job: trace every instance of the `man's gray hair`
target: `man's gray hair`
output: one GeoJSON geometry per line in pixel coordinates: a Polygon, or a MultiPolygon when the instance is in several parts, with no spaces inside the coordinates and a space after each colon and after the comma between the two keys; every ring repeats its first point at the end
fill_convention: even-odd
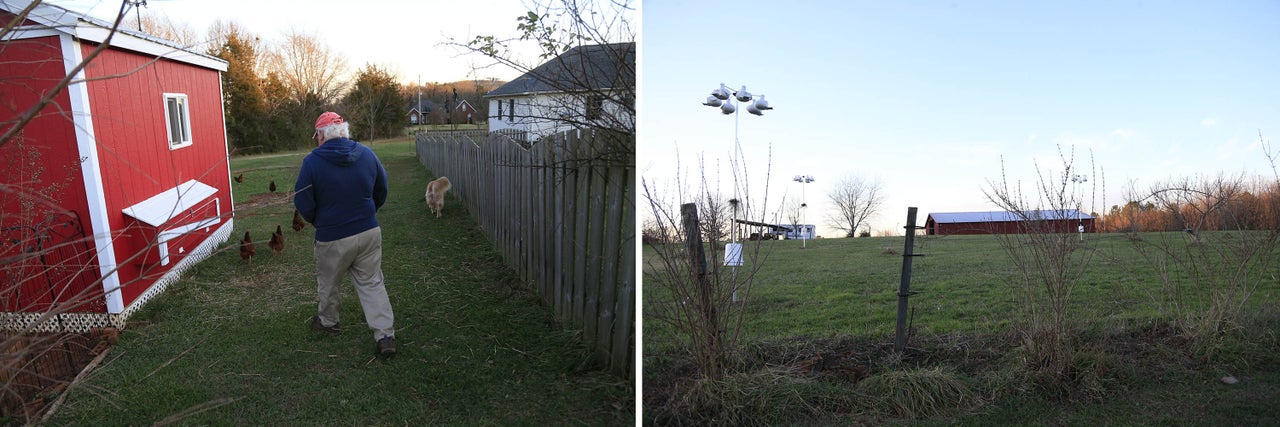
{"type": "Polygon", "coordinates": [[[322,141],[327,141],[336,138],[350,138],[349,124],[345,122],[327,126],[316,131],[323,137],[322,141]]]}

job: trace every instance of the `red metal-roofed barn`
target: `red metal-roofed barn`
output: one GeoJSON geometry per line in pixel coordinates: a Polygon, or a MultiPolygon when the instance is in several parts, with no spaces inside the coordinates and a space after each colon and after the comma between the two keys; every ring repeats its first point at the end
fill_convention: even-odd
{"type": "Polygon", "coordinates": [[[1094,233],[1094,217],[1073,209],[1068,210],[1032,210],[1019,213],[1003,211],[934,213],[929,214],[925,224],[926,234],[931,235],[998,234],[1013,234],[1026,233],[1029,229],[1046,232],[1061,233],[1077,233],[1080,226],[1084,226],[1084,232],[1094,233]],[[1037,227],[1028,227],[1033,223],[1037,227]]]}
{"type": "Polygon", "coordinates": [[[37,5],[25,19],[15,19],[30,2],[23,0],[0,2],[0,25],[20,21],[6,37],[0,50],[0,133],[5,131],[46,93],[57,93],[51,104],[39,111],[19,135],[0,146],[0,283],[0,328],[79,331],[102,326],[122,327],[127,317],[228,239],[231,229],[231,189],[220,74],[228,63],[137,32],[122,30],[111,36],[111,24],[49,4],[37,5]],[[61,91],[55,87],[103,43],[109,45],[61,91]],[[40,320],[44,313],[59,313],[49,321],[40,320]]]}

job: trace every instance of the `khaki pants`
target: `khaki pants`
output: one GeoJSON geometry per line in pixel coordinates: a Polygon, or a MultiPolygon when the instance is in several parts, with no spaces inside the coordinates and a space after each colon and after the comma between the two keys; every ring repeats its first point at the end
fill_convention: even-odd
{"type": "Polygon", "coordinates": [[[381,264],[381,250],[382,236],[379,226],[356,235],[330,242],[314,242],[314,253],[317,267],[318,299],[318,314],[323,325],[329,326],[339,324],[339,307],[341,298],[339,286],[345,273],[350,275],[362,306],[368,327],[373,330],[375,341],[388,336],[394,337],[394,316],[386,290],[381,264]]]}

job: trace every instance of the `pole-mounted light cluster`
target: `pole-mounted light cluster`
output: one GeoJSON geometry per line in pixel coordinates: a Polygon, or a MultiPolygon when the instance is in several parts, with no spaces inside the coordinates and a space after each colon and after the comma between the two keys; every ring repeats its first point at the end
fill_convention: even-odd
{"type": "MultiPolygon", "coordinates": [[[[803,184],[814,182],[814,177],[811,175],[795,175],[793,181],[801,183],[802,193],[801,215],[802,217],[801,222],[806,222],[804,218],[807,205],[804,195],[804,188],[803,184]]],[[[802,229],[801,233],[802,241],[802,248],[806,247],[806,243],[808,232],[807,224],[801,224],[802,229]]]]}
{"type": "Polygon", "coordinates": [[[723,114],[728,115],[733,114],[737,111],[737,107],[731,98],[739,103],[751,102],[747,107],[747,111],[752,114],[759,116],[763,114],[763,111],[772,109],[763,94],[759,95],[754,95],[747,91],[744,85],[738,90],[731,93],[725,84],[721,83],[719,88],[712,91],[703,105],[720,108],[723,114]]]}

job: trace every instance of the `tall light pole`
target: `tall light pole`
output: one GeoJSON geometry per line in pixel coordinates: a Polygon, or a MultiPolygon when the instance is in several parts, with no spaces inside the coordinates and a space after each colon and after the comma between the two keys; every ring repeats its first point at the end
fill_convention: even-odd
{"type": "MultiPolygon", "coordinates": [[[[734,144],[730,164],[741,152],[739,138],[739,104],[749,102],[747,109],[749,113],[758,116],[762,116],[764,111],[773,109],[764,98],[763,94],[756,96],[747,91],[744,84],[740,90],[731,92],[725,84],[721,83],[719,88],[712,91],[702,105],[719,108],[724,115],[734,115],[735,124],[734,129],[734,144]]],[[[724,265],[732,267],[732,278],[733,288],[732,301],[737,303],[737,283],[736,278],[737,268],[742,265],[742,245],[737,242],[737,212],[740,205],[745,208],[745,204],[739,194],[738,176],[735,174],[733,185],[734,189],[734,198],[730,201],[733,213],[731,225],[731,243],[726,245],[724,265]]]]}
{"type": "Polygon", "coordinates": [[[796,175],[792,180],[801,183],[802,190],[801,219],[802,225],[800,223],[802,240],[802,249],[806,249],[808,229],[805,216],[807,211],[807,205],[805,195],[804,184],[810,183],[814,181],[813,175],[796,175]]]}
{"type": "Polygon", "coordinates": [[[1088,181],[1087,175],[1079,174],[1075,174],[1071,176],[1071,181],[1076,184],[1078,208],[1077,210],[1078,230],[1080,241],[1083,240],[1084,227],[1082,223],[1082,196],[1078,187],[1088,181]]]}
{"type": "MultiPolygon", "coordinates": [[[[758,116],[762,116],[764,111],[773,109],[765,99],[763,94],[755,95],[747,91],[744,84],[739,90],[731,92],[725,84],[721,83],[719,88],[713,90],[702,105],[719,108],[724,115],[735,115],[734,140],[734,145],[731,159],[740,154],[739,129],[739,103],[750,102],[747,108],[749,113],[758,116]]],[[[731,240],[733,244],[737,245],[736,216],[737,211],[735,207],[733,221],[731,225],[731,230],[733,235],[731,240]]],[[[735,176],[734,189],[734,197],[731,202],[736,207],[742,200],[738,193],[739,189],[735,176]]]]}

